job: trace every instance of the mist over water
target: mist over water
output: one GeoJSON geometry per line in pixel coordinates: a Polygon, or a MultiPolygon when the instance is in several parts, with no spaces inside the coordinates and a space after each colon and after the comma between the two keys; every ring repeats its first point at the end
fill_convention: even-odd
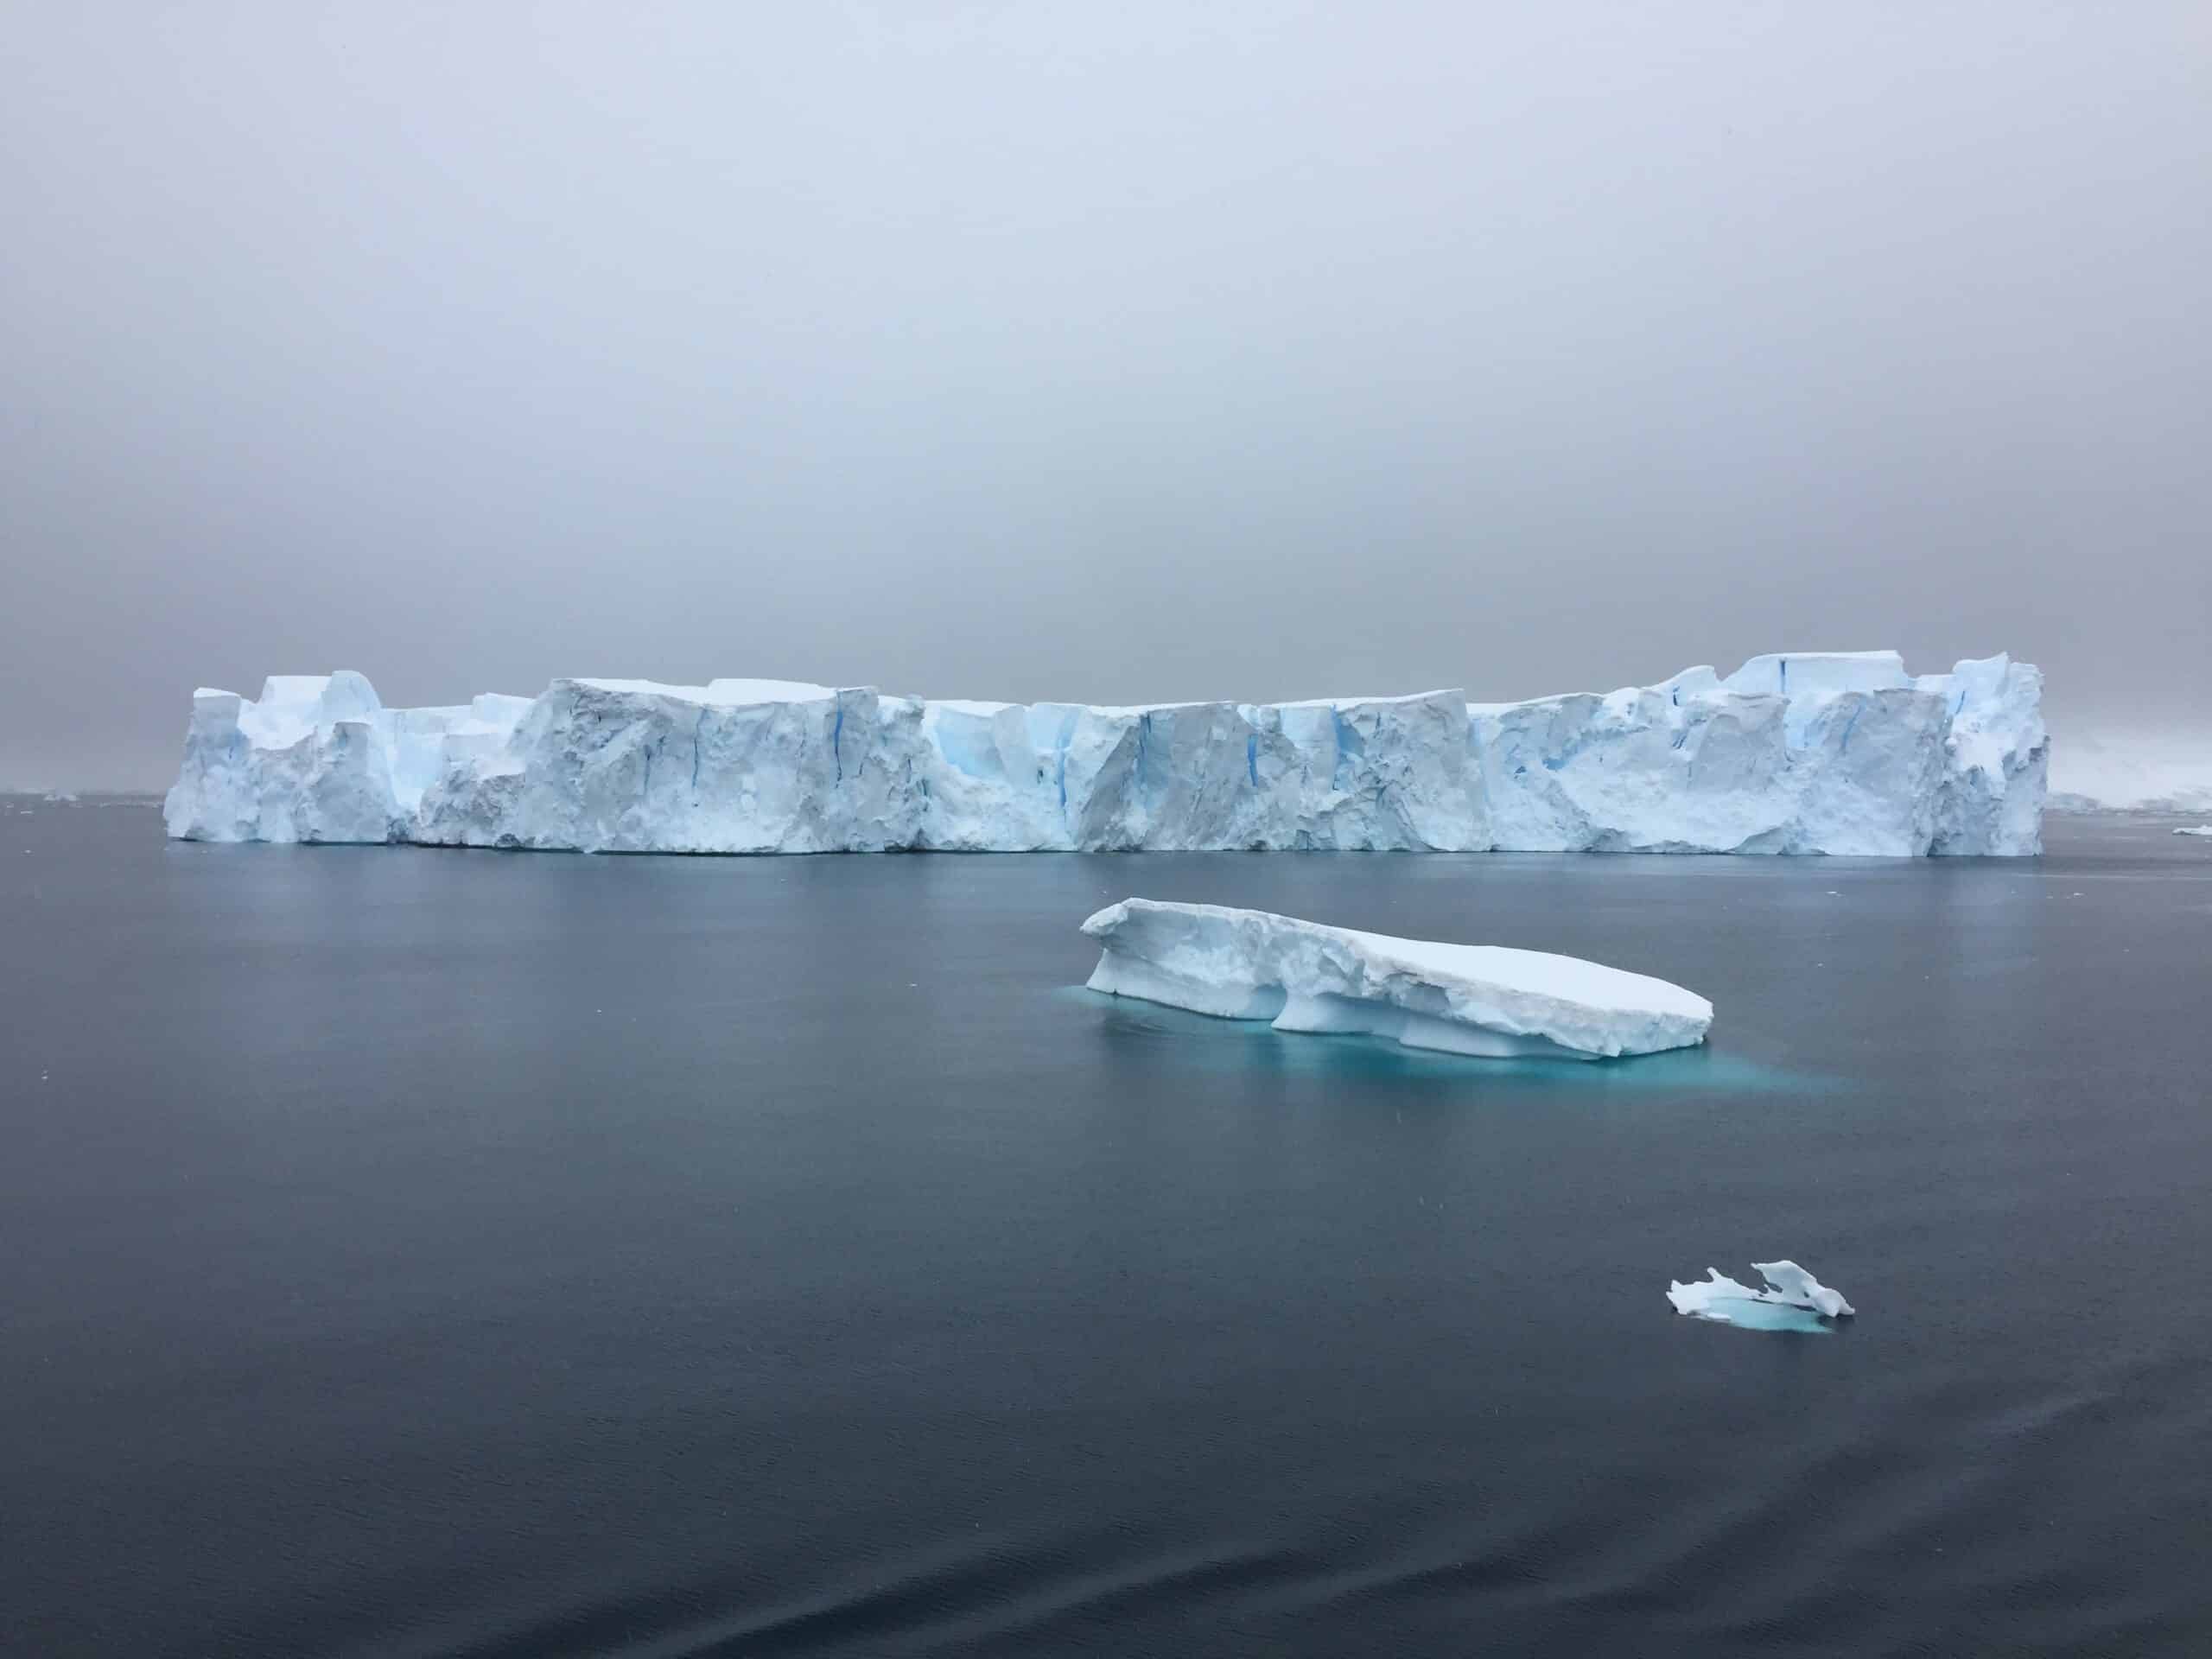
{"type": "Polygon", "coordinates": [[[0,786],[162,786],[173,774],[190,690],[353,666],[396,705],[540,690],[553,675],[772,676],[1013,700],[1275,699],[1464,686],[1478,701],[1616,687],[1766,651],[1897,646],[1921,671],[2005,648],[2047,669],[2057,734],[2205,725],[2212,435],[2211,217],[2212,67],[2202,8],[2185,3],[1853,9],[1228,5],[734,7],[13,6],[0,92],[0,786]]]}

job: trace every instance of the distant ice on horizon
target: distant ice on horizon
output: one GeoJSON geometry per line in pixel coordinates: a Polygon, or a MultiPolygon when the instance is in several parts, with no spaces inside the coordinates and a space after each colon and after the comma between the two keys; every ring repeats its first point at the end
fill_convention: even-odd
{"type": "Polygon", "coordinates": [[[2212,732],[2075,733],[2061,731],[2053,734],[2050,763],[2049,810],[2059,811],[2212,811],[2212,732]]]}

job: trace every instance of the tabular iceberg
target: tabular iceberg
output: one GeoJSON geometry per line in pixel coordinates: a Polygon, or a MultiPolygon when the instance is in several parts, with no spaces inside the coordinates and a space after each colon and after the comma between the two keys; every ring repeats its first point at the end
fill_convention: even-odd
{"type": "Polygon", "coordinates": [[[1491,1058],[1533,1057],[1592,1059],[1647,1053],[1700,1043],[1712,1022],[1712,1004],[1676,984],[1577,958],[1525,950],[1404,939],[1330,926],[1258,911],[1131,898],[1095,913],[1082,926],[1103,949],[1088,988],[1231,1019],[1268,1020],[1281,1032],[1370,1033],[1413,1047],[1491,1058]]]}
{"type": "Polygon", "coordinates": [[[743,853],[910,850],[1570,850],[1869,854],[2033,854],[2038,850],[2047,752],[2037,670],[2000,656],[1915,679],[1894,652],[1762,656],[1725,679],[1700,667],[1651,688],[1471,706],[1459,690],[1268,704],[1200,702],[1123,707],[927,700],[795,682],[718,679],[702,686],[563,677],[536,698],[486,695],[453,707],[389,710],[360,674],[270,677],[257,700],[207,689],[195,694],[182,766],[164,811],[171,836],[210,841],[361,842],[580,850],[743,853]]]}
{"type": "Polygon", "coordinates": [[[1678,1313],[1721,1323],[1767,1330],[1825,1330],[1823,1320],[1853,1315],[1855,1311],[1839,1292],[1824,1285],[1793,1261],[1752,1264],[1770,1287],[1756,1290],[1709,1268],[1707,1281],[1688,1283],[1671,1281],[1667,1298],[1678,1313]]]}

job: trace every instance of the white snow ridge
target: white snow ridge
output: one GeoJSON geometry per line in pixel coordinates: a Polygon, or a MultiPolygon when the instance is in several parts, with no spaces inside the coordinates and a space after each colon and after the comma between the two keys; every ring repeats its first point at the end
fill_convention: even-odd
{"type": "Polygon", "coordinates": [[[1091,915],[1082,929],[1104,947],[1089,988],[1232,1019],[1268,1020],[1279,1032],[1372,1033],[1416,1048],[1491,1058],[1540,1057],[1592,1060],[1693,1046],[1702,1041],[1713,1017],[1710,1002],[1676,984],[1573,957],[1510,948],[1409,940],[1333,927],[1256,911],[1132,898],[1091,915]]]}
{"type": "Polygon", "coordinates": [[[1128,707],[932,701],[796,682],[718,679],[699,687],[615,679],[558,678],[537,699],[488,695],[451,707],[388,710],[359,673],[269,678],[257,701],[213,689],[196,692],[182,766],[164,810],[171,836],[206,841],[362,842],[576,850],[734,853],[914,850],[1438,850],[2031,855],[2039,851],[2047,753],[2037,670],[1999,656],[1914,678],[1893,652],[1761,656],[1726,678],[1698,667],[1654,687],[1471,706],[1459,690],[1269,704],[1210,702],[1128,707]]]}

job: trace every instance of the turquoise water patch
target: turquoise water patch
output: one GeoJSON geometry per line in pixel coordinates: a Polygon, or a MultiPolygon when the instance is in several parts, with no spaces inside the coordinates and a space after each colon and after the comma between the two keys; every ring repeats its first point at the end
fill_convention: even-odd
{"type": "Polygon", "coordinates": [[[1586,1093],[1649,1090],[1716,1093],[1807,1093],[1840,1090],[1841,1080],[1770,1065],[1712,1043],[1649,1055],[1605,1060],[1477,1058],[1415,1049],[1372,1036],[1279,1033],[1264,1021],[1223,1019],[1070,984],[1049,993],[1055,1001],[1082,1007],[1100,1015],[1102,1033],[1110,1040],[1153,1046],[1161,1056],[1197,1069],[1291,1075],[1456,1082],[1510,1081],[1518,1085],[1569,1088],[1586,1093]]]}
{"type": "Polygon", "coordinates": [[[1710,1311],[1688,1316],[1707,1322],[1727,1325],[1748,1330],[1833,1335],[1837,1327],[1812,1310],[1794,1306],[1746,1300],[1730,1299],[1710,1305],[1710,1311]]]}

